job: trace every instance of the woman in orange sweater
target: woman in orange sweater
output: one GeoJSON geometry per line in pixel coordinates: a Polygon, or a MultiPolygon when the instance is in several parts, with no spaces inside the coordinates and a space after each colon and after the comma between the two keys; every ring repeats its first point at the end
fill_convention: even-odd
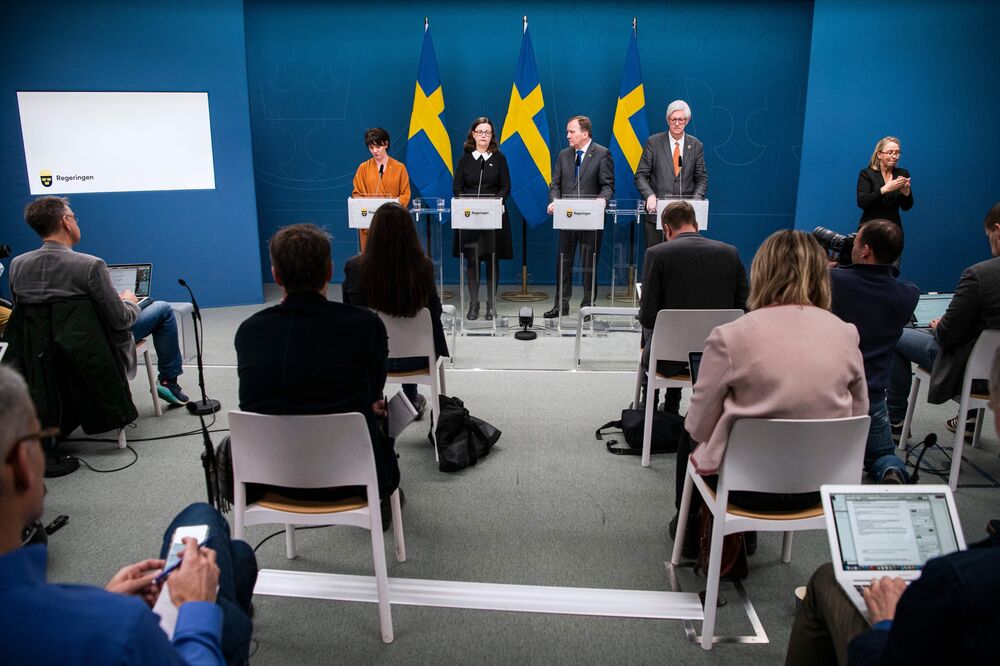
{"type": "MultiPolygon", "coordinates": [[[[373,157],[360,164],[354,177],[352,197],[397,197],[401,206],[407,207],[411,197],[408,173],[404,165],[388,155],[390,140],[388,132],[379,126],[365,131],[365,143],[373,157]]],[[[363,253],[366,246],[368,231],[364,229],[359,229],[360,248],[363,253]]]]}

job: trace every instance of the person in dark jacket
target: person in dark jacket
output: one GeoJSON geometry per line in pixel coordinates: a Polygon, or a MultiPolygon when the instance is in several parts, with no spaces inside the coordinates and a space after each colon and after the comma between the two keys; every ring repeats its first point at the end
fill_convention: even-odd
{"type": "Polygon", "coordinates": [[[888,136],[879,140],[874,150],[868,166],[859,173],[857,185],[857,205],[862,211],[858,227],[870,219],[886,219],[901,226],[900,209],[907,211],[913,206],[913,200],[909,172],[897,166],[901,154],[899,141],[896,137],[888,136]]]}
{"type": "MultiPolygon", "coordinates": [[[[385,204],[376,211],[371,224],[365,252],[350,259],[345,265],[345,279],[343,285],[343,297],[345,303],[367,307],[394,317],[413,318],[421,308],[428,308],[431,318],[435,350],[438,357],[447,357],[449,353],[441,319],[442,307],[435,283],[433,262],[423,253],[411,216],[401,205],[385,204]]],[[[427,367],[424,359],[402,359],[390,358],[387,363],[388,372],[403,372],[427,367]]],[[[416,384],[404,384],[402,389],[421,415],[427,400],[419,394],[416,384]]]]}
{"type": "Polygon", "coordinates": [[[832,312],[858,329],[868,388],[870,426],[864,462],[866,472],[874,481],[886,483],[906,483],[907,475],[904,462],[896,455],[886,404],[886,395],[895,347],[904,328],[910,321],[919,296],[919,290],[915,285],[898,279],[899,270],[891,264],[902,254],[903,235],[900,227],[887,220],[873,220],[862,224],[852,247],[852,264],[831,269],[832,312]]]}

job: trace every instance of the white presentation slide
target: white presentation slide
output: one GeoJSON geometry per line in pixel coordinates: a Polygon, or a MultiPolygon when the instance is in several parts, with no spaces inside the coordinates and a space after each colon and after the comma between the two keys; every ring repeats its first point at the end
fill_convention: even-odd
{"type": "Polygon", "coordinates": [[[898,501],[880,501],[850,504],[849,511],[858,563],[861,567],[888,566],[899,568],[922,565],[923,561],[916,546],[909,503],[903,499],[898,501]]]}
{"type": "Polygon", "coordinates": [[[204,92],[32,92],[18,91],[17,95],[29,185],[31,195],[110,192],[215,189],[215,180],[208,99],[204,92]]]}

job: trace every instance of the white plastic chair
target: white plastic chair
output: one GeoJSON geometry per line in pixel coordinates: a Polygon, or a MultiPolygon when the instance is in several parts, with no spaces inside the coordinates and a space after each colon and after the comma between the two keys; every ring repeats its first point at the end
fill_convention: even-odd
{"type": "MultiPolygon", "coordinates": [[[[370,530],[382,639],[386,644],[393,641],[393,633],[376,468],[365,417],[358,413],[319,415],[273,416],[233,410],[229,414],[234,482],[234,538],[245,540],[245,526],[266,523],[284,523],[286,532],[286,554],[289,559],[295,558],[295,525],[350,525],[370,530]],[[330,502],[296,501],[271,491],[262,500],[246,505],[246,486],[249,482],[289,488],[324,488],[346,486],[365,486],[368,499],[360,497],[330,502]]],[[[405,561],[405,549],[398,488],[390,498],[397,561],[405,561]]]]}
{"type": "MultiPolygon", "coordinates": [[[[972,382],[977,379],[989,379],[993,358],[1000,343],[1000,330],[986,330],[981,333],[972,350],[966,367],[959,395],[951,399],[959,404],[949,477],[949,485],[954,492],[957,488],[960,468],[965,439],[965,426],[969,409],[977,409],[976,424],[971,444],[974,448],[979,443],[983,422],[983,409],[989,405],[989,394],[973,394],[971,390],[972,382]]],[[[908,440],[919,387],[923,379],[930,380],[930,370],[917,366],[914,374],[902,431],[898,446],[904,448],[908,440]]]]}
{"type": "MultiPolygon", "coordinates": [[[[651,339],[646,342],[650,346],[643,440],[641,466],[649,466],[650,460],[652,424],[655,402],[652,398],[655,390],[676,387],[691,387],[691,378],[689,372],[685,371],[668,377],[656,372],[657,361],[675,361],[687,363],[689,353],[702,351],[707,338],[714,328],[737,319],[744,314],[741,309],[687,310],[662,310],[658,312],[651,339]]],[[[639,405],[644,375],[641,359],[639,359],[633,405],[639,405]]]]}
{"type": "Polygon", "coordinates": [[[154,414],[158,417],[162,415],[162,410],[158,393],[157,381],[155,376],[148,346],[148,338],[136,341],[135,350],[137,357],[141,355],[144,361],[145,366],[154,408],[154,414]]]}
{"type": "Polygon", "coordinates": [[[413,318],[393,317],[376,311],[386,328],[388,336],[389,358],[425,357],[428,361],[426,367],[413,371],[388,373],[389,379],[402,383],[428,385],[431,392],[430,401],[431,437],[434,445],[435,461],[439,459],[436,431],[437,422],[440,411],[440,395],[446,391],[445,380],[444,359],[436,356],[430,311],[423,307],[413,318]]]}
{"type": "Polygon", "coordinates": [[[695,470],[693,464],[688,464],[671,562],[675,567],[679,564],[693,488],[697,488],[714,519],[705,600],[705,613],[701,639],[702,648],[709,651],[717,640],[714,636],[717,598],[719,590],[722,544],[725,535],[749,531],[783,531],[782,562],[788,563],[791,559],[792,531],[826,528],[822,506],[795,512],[753,512],[728,504],[731,490],[776,493],[797,493],[818,492],[822,484],[860,484],[862,479],[864,454],[871,417],[865,415],[855,417],[821,420],[740,419],[734,423],[718,476],[717,490],[713,491],[695,470]]]}

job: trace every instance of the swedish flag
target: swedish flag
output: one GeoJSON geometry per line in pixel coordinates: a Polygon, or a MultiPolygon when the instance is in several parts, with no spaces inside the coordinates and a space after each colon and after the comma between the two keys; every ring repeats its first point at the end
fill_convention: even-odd
{"type": "Polygon", "coordinates": [[[634,26],[626,54],[623,74],[613,124],[613,135],[609,146],[614,160],[615,170],[616,198],[620,200],[641,198],[634,184],[634,175],[649,133],[645,110],[644,90],[640,67],[636,31],[634,26]]]}
{"type": "Polygon", "coordinates": [[[500,147],[508,163],[512,188],[511,195],[528,224],[533,227],[542,223],[547,217],[548,191],[551,178],[551,157],[548,145],[549,130],[544,111],[544,104],[537,67],[529,34],[525,29],[506,118],[503,124],[500,147]]]}
{"type": "Polygon", "coordinates": [[[415,87],[413,106],[410,122],[406,155],[406,166],[411,181],[423,197],[450,198],[452,193],[453,173],[451,145],[444,121],[444,99],[434,47],[429,29],[426,25],[415,87]]]}

